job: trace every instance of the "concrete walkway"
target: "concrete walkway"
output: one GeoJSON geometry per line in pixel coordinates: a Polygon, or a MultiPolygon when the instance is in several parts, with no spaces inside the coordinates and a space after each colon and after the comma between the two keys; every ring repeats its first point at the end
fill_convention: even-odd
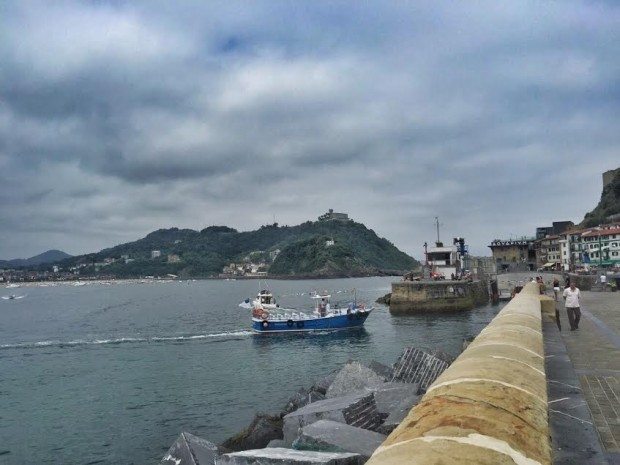
{"type": "Polygon", "coordinates": [[[570,331],[567,315],[561,298],[557,305],[560,311],[562,329],[561,337],[580,383],[581,389],[586,401],[609,464],[620,465],[620,292],[587,292],[582,292],[582,316],[578,331],[570,331]]]}

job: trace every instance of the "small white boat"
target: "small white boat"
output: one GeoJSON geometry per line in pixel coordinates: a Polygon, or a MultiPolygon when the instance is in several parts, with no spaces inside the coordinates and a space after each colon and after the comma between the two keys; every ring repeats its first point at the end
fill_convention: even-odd
{"type": "Polygon", "coordinates": [[[2,296],[2,299],[5,300],[18,300],[23,298],[27,295],[18,295],[13,294],[6,296],[2,296]]]}

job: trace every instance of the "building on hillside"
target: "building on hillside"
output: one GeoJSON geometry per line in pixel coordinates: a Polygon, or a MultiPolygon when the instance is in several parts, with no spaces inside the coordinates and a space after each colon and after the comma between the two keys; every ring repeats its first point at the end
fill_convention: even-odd
{"type": "Polygon", "coordinates": [[[583,267],[598,266],[609,267],[620,266],[620,222],[615,224],[601,225],[584,229],[578,229],[570,230],[560,235],[558,242],[560,249],[560,253],[562,269],[566,271],[578,269],[583,267]]]}
{"type": "Polygon", "coordinates": [[[581,230],[571,230],[559,235],[558,242],[560,253],[560,257],[561,269],[564,271],[568,271],[574,269],[576,263],[581,263],[582,258],[581,251],[581,230]]]}
{"type": "Polygon", "coordinates": [[[505,240],[497,239],[493,240],[489,246],[498,271],[534,270],[536,266],[536,256],[534,246],[534,238],[524,237],[520,239],[514,239],[505,240]]]}
{"type": "Polygon", "coordinates": [[[603,266],[620,266],[620,224],[613,225],[604,225],[589,230],[581,234],[582,263],[587,264],[603,266]]]}
{"type": "Polygon", "coordinates": [[[534,242],[534,248],[536,260],[536,267],[539,268],[553,269],[555,270],[561,268],[561,253],[559,240],[561,236],[554,235],[539,239],[534,242]]]}
{"type": "Polygon", "coordinates": [[[152,250],[151,253],[151,258],[153,259],[161,257],[161,251],[159,250],[152,250]]]}
{"type": "Polygon", "coordinates": [[[170,263],[180,263],[181,261],[181,259],[179,255],[175,254],[168,254],[167,258],[167,262],[170,263]]]}
{"type": "Polygon", "coordinates": [[[328,209],[330,210],[326,213],[318,217],[319,222],[320,221],[329,221],[333,220],[348,221],[349,219],[348,214],[344,213],[342,213],[334,212],[333,209],[328,209]]]}

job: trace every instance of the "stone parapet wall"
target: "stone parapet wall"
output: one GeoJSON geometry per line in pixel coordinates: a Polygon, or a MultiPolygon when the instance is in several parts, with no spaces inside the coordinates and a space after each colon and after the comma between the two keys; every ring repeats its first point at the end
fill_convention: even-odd
{"type": "Polygon", "coordinates": [[[432,311],[452,311],[467,310],[487,303],[489,299],[488,286],[486,281],[404,281],[392,283],[392,291],[390,299],[390,312],[395,313],[418,313],[432,311]]]}
{"type": "Polygon", "coordinates": [[[582,275],[571,273],[569,273],[570,281],[575,283],[576,287],[577,287],[581,290],[590,290],[597,280],[599,276],[595,275],[582,275]]]}
{"type": "Polygon", "coordinates": [[[529,282],[524,288],[491,322],[456,360],[429,388],[419,404],[412,409],[408,415],[375,452],[368,463],[374,465],[386,465],[410,463],[429,465],[470,463],[475,464],[492,464],[547,465],[551,464],[547,407],[547,396],[541,316],[541,299],[545,301],[545,310],[550,311],[549,298],[539,295],[538,285],[529,282]]]}

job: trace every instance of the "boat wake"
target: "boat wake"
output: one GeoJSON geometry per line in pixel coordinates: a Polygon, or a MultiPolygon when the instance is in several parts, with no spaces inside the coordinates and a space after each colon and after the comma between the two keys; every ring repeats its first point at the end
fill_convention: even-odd
{"type": "Polygon", "coordinates": [[[94,339],[90,340],[80,339],[69,341],[59,341],[55,340],[32,342],[28,342],[0,345],[0,350],[13,349],[30,349],[54,347],[60,348],[81,346],[100,345],[113,345],[139,343],[183,342],[217,338],[224,339],[231,339],[247,337],[254,333],[248,330],[239,330],[216,333],[178,336],[159,336],[140,338],[129,337],[104,339],[94,339]]]}

